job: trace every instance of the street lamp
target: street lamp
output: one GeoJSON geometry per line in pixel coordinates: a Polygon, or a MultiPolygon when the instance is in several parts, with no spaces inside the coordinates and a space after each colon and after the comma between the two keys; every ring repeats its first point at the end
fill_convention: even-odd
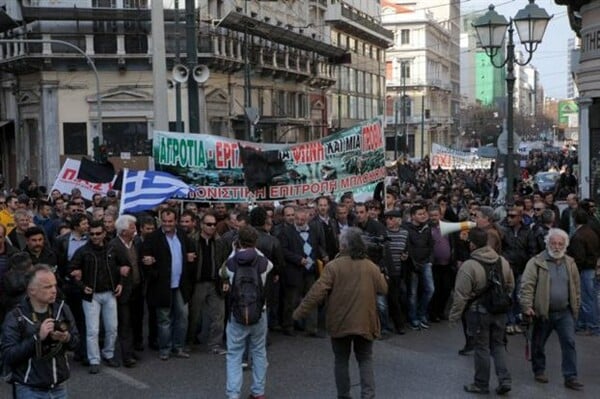
{"type": "Polygon", "coordinates": [[[552,17],[546,11],[535,4],[534,0],[529,0],[529,5],[517,12],[516,16],[508,22],[504,16],[500,15],[494,10],[494,6],[490,4],[488,12],[474,21],[472,25],[476,31],[480,46],[490,58],[492,65],[497,68],[506,67],[507,99],[507,136],[506,172],[507,182],[506,198],[507,202],[513,195],[514,174],[513,159],[514,147],[513,114],[515,77],[514,72],[514,63],[523,66],[528,64],[542,39],[549,21],[552,17]],[[524,62],[515,59],[513,36],[514,31],[513,22],[517,30],[520,40],[528,54],[528,59],[524,62]],[[505,59],[499,64],[494,60],[503,46],[507,30],[508,30],[508,42],[506,46],[507,53],[505,59]]]}

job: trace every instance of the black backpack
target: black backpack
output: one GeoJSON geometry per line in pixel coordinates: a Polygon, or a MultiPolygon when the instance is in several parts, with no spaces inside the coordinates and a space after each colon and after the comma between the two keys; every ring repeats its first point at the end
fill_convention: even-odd
{"type": "Polygon", "coordinates": [[[508,312],[512,307],[512,300],[511,293],[506,291],[504,287],[504,278],[502,270],[502,262],[500,257],[497,262],[489,264],[480,263],[484,269],[486,274],[486,288],[478,296],[478,303],[484,307],[489,314],[502,314],[508,312]]]}
{"type": "Polygon", "coordinates": [[[257,266],[259,257],[257,253],[257,255],[251,264],[237,264],[237,268],[234,274],[231,293],[231,312],[237,322],[243,325],[252,325],[258,323],[261,317],[265,302],[264,288],[261,276],[261,272],[257,266]]]}

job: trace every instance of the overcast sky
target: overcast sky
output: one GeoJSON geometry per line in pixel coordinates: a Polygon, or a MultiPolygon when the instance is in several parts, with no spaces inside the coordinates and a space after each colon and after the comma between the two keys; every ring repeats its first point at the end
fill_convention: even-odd
{"type": "MultiPolygon", "coordinates": [[[[567,75],[569,70],[567,59],[567,40],[575,36],[569,25],[566,6],[557,6],[553,0],[537,0],[536,4],[546,10],[549,14],[554,16],[550,22],[542,42],[533,56],[531,63],[539,70],[541,82],[544,87],[546,97],[566,98],[567,75]]],[[[508,19],[515,16],[517,12],[528,4],[528,0],[461,0],[461,14],[465,14],[474,10],[486,10],[490,4],[494,4],[497,12],[508,19]]],[[[523,48],[515,36],[516,49],[523,48]]]]}

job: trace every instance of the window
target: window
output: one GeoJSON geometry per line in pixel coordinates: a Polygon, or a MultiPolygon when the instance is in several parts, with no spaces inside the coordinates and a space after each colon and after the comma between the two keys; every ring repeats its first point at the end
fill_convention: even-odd
{"type": "Polygon", "coordinates": [[[410,65],[408,62],[404,61],[402,61],[400,67],[400,76],[401,80],[403,78],[410,79],[410,65]]]}
{"type": "Polygon", "coordinates": [[[133,155],[141,154],[144,153],[144,145],[148,137],[148,130],[146,122],[119,122],[115,123],[103,123],[103,137],[109,154],[118,155],[123,152],[129,152],[133,155]]]}
{"type": "Polygon", "coordinates": [[[87,124],[83,122],[81,123],[63,123],[63,132],[64,154],[83,155],[87,154],[87,124]]]}
{"type": "MultiPolygon", "coordinates": [[[[144,54],[148,52],[148,36],[149,28],[148,22],[139,21],[124,21],[124,30],[125,52],[129,54],[130,53],[144,54]]],[[[124,0],[124,8],[147,9],[147,0],[124,0]]]]}
{"type": "Polygon", "coordinates": [[[177,122],[175,121],[170,121],[168,124],[168,131],[171,132],[181,132],[181,133],[185,132],[185,123],[184,121],[180,121],[180,129],[177,129],[177,122]]]}
{"type": "Polygon", "coordinates": [[[410,30],[408,29],[403,29],[401,30],[400,39],[400,43],[401,45],[405,45],[410,44],[410,30]]]}
{"type": "Polygon", "coordinates": [[[400,112],[404,114],[405,117],[410,117],[412,113],[412,101],[410,97],[408,96],[404,96],[404,102],[403,100],[404,107],[404,111],[402,108],[402,100],[400,103],[401,109],[400,107],[400,112]]]}
{"type": "Polygon", "coordinates": [[[148,9],[148,0],[123,0],[123,8],[148,9]]]}

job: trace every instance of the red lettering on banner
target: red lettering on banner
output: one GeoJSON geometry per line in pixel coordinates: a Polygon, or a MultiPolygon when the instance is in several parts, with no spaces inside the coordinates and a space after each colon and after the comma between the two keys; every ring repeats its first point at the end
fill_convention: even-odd
{"type": "Polygon", "coordinates": [[[238,145],[237,143],[233,143],[221,141],[216,141],[215,146],[215,166],[217,169],[236,168],[240,167],[239,162],[239,156],[238,145]]]}
{"type": "Polygon", "coordinates": [[[78,170],[67,168],[66,168],[62,178],[66,180],[74,180],[77,178],[78,170]]]}
{"type": "Polygon", "coordinates": [[[361,150],[364,152],[376,150],[383,147],[383,137],[380,125],[377,123],[370,125],[364,126],[361,131],[362,140],[361,145],[361,150]]]}
{"type": "Polygon", "coordinates": [[[322,143],[318,142],[310,142],[291,147],[291,150],[293,158],[295,164],[300,164],[313,163],[320,162],[324,160],[324,149],[322,143]]]}

